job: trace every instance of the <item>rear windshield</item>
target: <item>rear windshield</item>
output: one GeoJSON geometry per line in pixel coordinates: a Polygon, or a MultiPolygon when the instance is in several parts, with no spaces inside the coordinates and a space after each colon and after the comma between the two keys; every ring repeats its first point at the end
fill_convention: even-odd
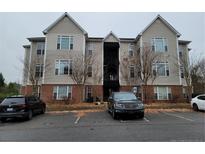
{"type": "Polygon", "coordinates": [[[23,98],[7,98],[2,101],[1,105],[10,105],[21,104],[25,104],[25,98],[21,97],[23,98]]]}
{"type": "Polygon", "coordinates": [[[127,100],[137,100],[136,96],[134,94],[130,93],[115,93],[114,95],[114,99],[117,100],[122,100],[120,101],[127,100]]]}

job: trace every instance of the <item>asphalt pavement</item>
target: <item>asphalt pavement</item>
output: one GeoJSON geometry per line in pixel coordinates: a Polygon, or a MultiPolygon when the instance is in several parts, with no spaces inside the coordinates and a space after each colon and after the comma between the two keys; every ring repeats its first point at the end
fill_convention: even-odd
{"type": "Polygon", "coordinates": [[[57,141],[68,142],[96,142],[100,141],[102,142],[106,141],[113,142],[156,142],[154,141],[161,142],[205,142],[205,112],[169,112],[149,113],[145,114],[144,119],[138,119],[131,117],[122,117],[118,120],[113,120],[110,114],[105,111],[102,112],[82,113],[74,113],[70,112],[68,113],[48,114],[40,115],[35,117],[30,121],[13,120],[11,119],[4,123],[0,123],[0,141],[23,141],[27,142],[34,141],[41,141],[52,142],[57,141]]]}

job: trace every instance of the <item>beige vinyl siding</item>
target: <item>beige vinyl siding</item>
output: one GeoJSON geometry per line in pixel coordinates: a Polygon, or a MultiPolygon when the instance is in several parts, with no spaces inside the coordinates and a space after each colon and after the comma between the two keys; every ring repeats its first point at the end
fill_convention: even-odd
{"type": "MultiPolygon", "coordinates": [[[[44,64],[44,55],[37,55],[37,46],[38,42],[31,42],[31,47],[32,45],[31,52],[32,55],[31,56],[31,61],[29,61],[33,64],[30,64],[30,67],[34,67],[37,65],[35,64],[40,64],[40,65],[44,64]]],[[[38,82],[39,86],[42,82],[42,78],[40,78],[38,82]]],[[[34,69],[35,71],[35,68],[34,69]]]]}
{"type": "Polygon", "coordinates": [[[46,46],[46,64],[48,68],[45,71],[44,85],[45,84],[63,84],[67,83],[68,84],[75,84],[69,75],[55,75],[55,62],[56,60],[65,59],[63,60],[70,59],[75,54],[83,54],[83,53],[85,49],[85,37],[83,33],[72,21],[65,17],[63,19],[46,34],[46,41],[47,39],[46,46]],[[57,47],[57,42],[59,34],[61,36],[73,36],[73,49],[71,50],[65,49],[67,50],[58,50],[57,47]]]}
{"type": "MultiPolygon", "coordinates": [[[[161,20],[157,19],[142,35],[142,42],[150,43],[151,45],[152,38],[166,38],[168,47],[168,52],[166,52],[162,53],[163,57],[162,55],[161,61],[168,61],[169,66],[169,70],[170,74],[169,77],[159,77],[155,80],[153,84],[158,85],[176,85],[180,84],[179,77],[179,71],[177,57],[178,57],[177,48],[177,39],[176,34],[171,31],[168,27],[161,22],[161,20]]],[[[151,84],[151,81],[149,81],[149,84],[151,84]]]]}
{"type": "MultiPolygon", "coordinates": [[[[186,53],[182,55],[186,56],[188,61],[189,61],[189,55],[188,46],[186,45],[181,45],[180,43],[179,47],[179,51],[185,52],[186,53]]],[[[187,86],[187,84],[184,77],[183,79],[182,77],[182,84],[183,86],[187,86]]],[[[180,77],[181,77],[181,76],[180,75],[180,77]]]]}
{"type": "Polygon", "coordinates": [[[92,50],[92,54],[95,58],[95,63],[92,67],[92,72],[93,70],[92,77],[87,78],[86,85],[102,85],[102,69],[103,64],[102,60],[103,56],[102,49],[102,42],[96,42],[88,41],[90,42],[86,42],[86,51],[87,49],[86,53],[88,50],[92,50]],[[97,80],[101,79],[100,82],[95,81],[96,78],[97,80]],[[98,69],[98,71],[94,71],[97,69],[98,69]],[[99,73],[94,73],[97,72],[99,73]],[[94,75],[95,74],[97,75],[94,75]]]}
{"type": "MultiPolygon", "coordinates": [[[[119,56],[120,63],[120,65],[123,60],[123,57],[130,58],[132,58],[129,55],[129,48],[130,44],[133,44],[132,48],[134,53],[135,54],[137,50],[137,48],[138,48],[140,47],[136,44],[138,43],[133,42],[135,43],[131,42],[121,42],[120,45],[120,52],[119,54],[120,58],[119,56]]],[[[127,85],[127,81],[125,79],[122,75],[122,71],[121,70],[122,68],[119,64],[119,79],[120,85],[127,85]]],[[[139,80],[135,80],[136,78],[135,76],[134,80],[132,79],[130,79],[130,83],[128,84],[134,85],[139,84],[139,80]]],[[[129,69],[129,66],[126,67],[129,69]]],[[[135,56],[132,57],[135,58],[135,56]]],[[[128,72],[129,74],[129,71],[128,72]]],[[[136,73],[135,74],[136,76],[136,73]]]]}
{"type": "Polygon", "coordinates": [[[23,78],[23,85],[27,85],[28,83],[28,72],[26,68],[26,65],[28,65],[30,59],[30,55],[31,51],[30,53],[30,48],[25,48],[24,62],[23,78]]]}
{"type": "Polygon", "coordinates": [[[112,35],[110,35],[103,41],[106,42],[118,42],[118,40],[116,39],[117,38],[112,35]]]}

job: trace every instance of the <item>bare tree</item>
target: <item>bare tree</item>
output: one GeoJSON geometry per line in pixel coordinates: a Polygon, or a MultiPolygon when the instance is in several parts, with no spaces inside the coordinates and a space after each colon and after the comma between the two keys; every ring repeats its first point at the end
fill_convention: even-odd
{"type": "Polygon", "coordinates": [[[186,52],[181,52],[181,54],[179,56],[179,64],[175,64],[179,66],[177,67],[180,67],[180,71],[181,75],[180,77],[184,78],[185,81],[187,86],[187,101],[190,101],[192,97],[192,90],[191,75],[191,70],[193,70],[194,66],[193,62],[191,65],[188,57],[188,53],[186,52]]]}
{"type": "MultiPolygon", "coordinates": [[[[102,76],[101,65],[103,65],[96,61],[95,59],[92,72],[93,82],[95,86],[94,85],[93,92],[93,97],[96,98],[95,101],[97,101],[97,97],[102,101],[103,95],[99,97],[100,96],[97,96],[97,89],[95,88],[97,84],[98,85],[101,84],[102,80],[102,76]]],[[[95,56],[94,56],[95,58],[97,57],[95,56]]]]}
{"type": "Polygon", "coordinates": [[[147,100],[147,89],[148,83],[150,80],[152,85],[153,83],[158,76],[157,72],[153,73],[153,65],[161,59],[161,54],[156,52],[152,51],[152,47],[150,43],[144,42],[142,48],[140,55],[141,58],[140,59],[141,61],[139,66],[138,67],[140,73],[139,74],[139,78],[141,79],[142,83],[142,92],[144,96],[143,96],[145,103],[147,100]]]}
{"type": "Polygon", "coordinates": [[[122,77],[127,84],[132,85],[136,84],[140,84],[142,88],[143,98],[146,103],[147,99],[147,89],[148,81],[151,81],[152,84],[157,77],[157,73],[153,74],[153,64],[160,59],[161,54],[152,51],[152,48],[150,44],[145,42],[140,50],[140,47],[139,50],[135,51],[133,57],[128,57],[126,54],[123,58],[121,62],[121,73],[122,77]],[[130,76],[130,71],[129,67],[131,66],[134,66],[134,74],[137,74],[131,80],[130,76]]]}
{"type": "Polygon", "coordinates": [[[202,59],[201,59],[199,63],[200,75],[202,77],[202,81],[204,81],[205,83],[205,58],[204,58],[202,59]]]}
{"type": "Polygon", "coordinates": [[[76,54],[71,56],[72,62],[72,73],[70,73],[70,76],[72,79],[77,85],[78,89],[80,93],[80,99],[82,102],[83,98],[83,92],[85,83],[88,77],[89,69],[90,66],[93,66],[94,62],[95,64],[95,59],[94,55],[93,55],[76,54]]]}
{"type": "Polygon", "coordinates": [[[135,75],[137,75],[138,75],[139,71],[140,59],[139,51],[134,51],[133,54],[133,56],[128,56],[128,55],[124,53],[124,55],[122,55],[122,59],[120,64],[120,68],[121,76],[123,80],[126,84],[127,85],[133,85],[140,84],[140,82],[138,76],[135,75]],[[134,70],[135,77],[130,77],[130,68],[133,67],[133,72],[134,70]]]}
{"type": "Polygon", "coordinates": [[[42,65],[40,61],[38,58],[36,58],[29,61],[29,59],[23,59],[25,60],[20,59],[20,61],[24,66],[23,73],[24,77],[24,81],[27,85],[28,82],[30,82],[32,86],[32,94],[38,96],[38,91],[39,83],[42,79],[43,75],[43,69],[47,69],[50,65],[51,64],[46,64],[45,67],[43,63],[42,65]],[[38,69],[39,69],[37,72],[36,68],[37,70],[37,64],[40,64],[38,69]]]}
{"type": "Polygon", "coordinates": [[[202,59],[193,64],[193,66],[190,71],[191,75],[192,84],[193,88],[193,92],[196,94],[205,93],[205,58],[202,58],[202,59]]]}

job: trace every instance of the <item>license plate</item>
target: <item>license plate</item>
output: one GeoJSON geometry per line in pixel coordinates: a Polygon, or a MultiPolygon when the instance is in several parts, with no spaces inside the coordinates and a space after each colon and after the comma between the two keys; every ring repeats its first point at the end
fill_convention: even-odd
{"type": "Polygon", "coordinates": [[[7,108],[7,111],[13,111],[13,108],[7,108]]]}

